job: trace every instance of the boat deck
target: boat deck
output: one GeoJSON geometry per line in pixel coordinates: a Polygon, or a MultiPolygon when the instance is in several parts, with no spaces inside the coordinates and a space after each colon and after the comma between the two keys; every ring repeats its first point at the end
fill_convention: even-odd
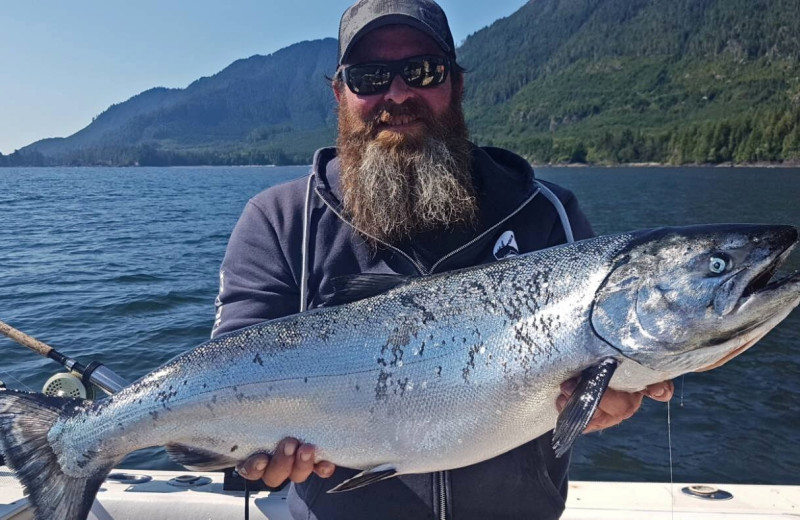
{"type": "MultiPolygon", "coordinates": [[[[688,484],[575,481],[571,483],[566,511],[562,520],[742,520],[770,520],[800,518],[800,486],[768,486],[713,484],[719,496],[726,492],[733,496],[726,500],[705,500],[681,492],[688,484]]],[[[244,517],[243,492],[223,491],[223,476],[219,473],[191,473],[195,476],[208,478],[207,483],[191,488],[171,486],[167,481],[186,473],[155,471],[125,471],[134,475],[150,475],[152,481],[136,484],[127,484],[109,480],[102,487],[89,518],[93,520],[135,520],[142,519],[195,520],[199,518],[211,520],[226,520],[244,517]]],[[[28,520],[33,518],[19,484],[6,467],[0,467],[0,520],[28,520]]],[[[263,492],[251,494],[250,518],[254,520],[291,520],[286,505],[286,491],[273,493],[263,492]]],[[[714,490],[700,488],[707,493],[714,490]]]]}

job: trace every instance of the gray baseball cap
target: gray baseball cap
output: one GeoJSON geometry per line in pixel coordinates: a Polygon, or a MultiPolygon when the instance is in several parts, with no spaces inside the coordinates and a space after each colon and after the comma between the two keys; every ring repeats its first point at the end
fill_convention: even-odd
{"type": "Polygon", "coordinates": [[[413,27],[429,35],[442,49],[450,58],[455,59],[455,46],[446,16],[441,7],[432,0],[359,0],[345,11],[340,22],[339,39],[339,65],[345,63],[349,54],[360,38],[369,32],[387,25],[401,24],[413,27]]]}

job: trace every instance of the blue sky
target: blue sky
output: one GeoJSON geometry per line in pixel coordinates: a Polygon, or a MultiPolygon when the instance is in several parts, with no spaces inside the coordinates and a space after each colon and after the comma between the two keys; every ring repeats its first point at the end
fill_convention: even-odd
{"type": "MultiPolygon", "coordinates": [[[[206,0],[4,0],[0,12],[0,153],[7,154],[41,138],[66,136],[78,131],[109,106],[155,86],[184,87],[199,77],[212,75],[237,59],[259,54],[268,54],[298,41],[337,36],[340,15],[353,0],[230,0],[226,2],[206,0]]],[[[524,4],[526,0],[439,0],[448,16],[457,43],[497,19],[511,14],[524,4]]]]}

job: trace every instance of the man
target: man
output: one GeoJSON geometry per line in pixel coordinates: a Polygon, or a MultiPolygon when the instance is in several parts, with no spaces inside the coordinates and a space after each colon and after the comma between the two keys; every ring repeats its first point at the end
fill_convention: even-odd
{"type": "MultiPolygon", "coordinates": [[[[508,151],[495,148],[477,148],[469,142],[461,105],[464,76],[456,61],[454,42],[443,10],[431,0],[361,0],[345,11],[340,24],[339,61],[332,88],[339,105],[339,135],[336,148],[317,151],[310,177],[269,189],[250,200],[232,235],[221,271],[221,284],[214,335],[325,304],[332,296],[334,278],[361,273],[431,274],[498,260],[504,257],[590,237],[592,232],[573,195],[559,186],[536,180],[528,162],[508,151]]],[[[290,508],[295,518],[341,519],[516,518],[555,519],[561,515],[566,497],[568,457],[555,459],[549,434],[494,459],[465,468],[435,474],[405,475],[339,495],[324,492],[358,472],[323,461],[315,463],[313,446],[285,438],[273,455],[254,455],[238,469],[246,479],[262,479],[271,487],[291,478],[290,508]]],[[[634,414],[643,395],[608,392],[588,431],[609,427],[634,414]]],[[[673,387],[666,383],[649,388],[647,394],[664,401],[671,397],[673,387]]],[[[568,381],[556,406],[562,407],[575,385],[568,381]]]]}

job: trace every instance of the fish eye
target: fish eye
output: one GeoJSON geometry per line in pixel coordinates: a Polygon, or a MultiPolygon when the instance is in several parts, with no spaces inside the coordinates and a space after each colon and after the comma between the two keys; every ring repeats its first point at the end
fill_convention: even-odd
{"type": "Polygon", "coordinates": [[[728,270],[732,267],[732,259],[726,255],[718,254],[714,255],[710,258],[709,269],[712,273],[717,274],[721,274],[728,270]]]}

